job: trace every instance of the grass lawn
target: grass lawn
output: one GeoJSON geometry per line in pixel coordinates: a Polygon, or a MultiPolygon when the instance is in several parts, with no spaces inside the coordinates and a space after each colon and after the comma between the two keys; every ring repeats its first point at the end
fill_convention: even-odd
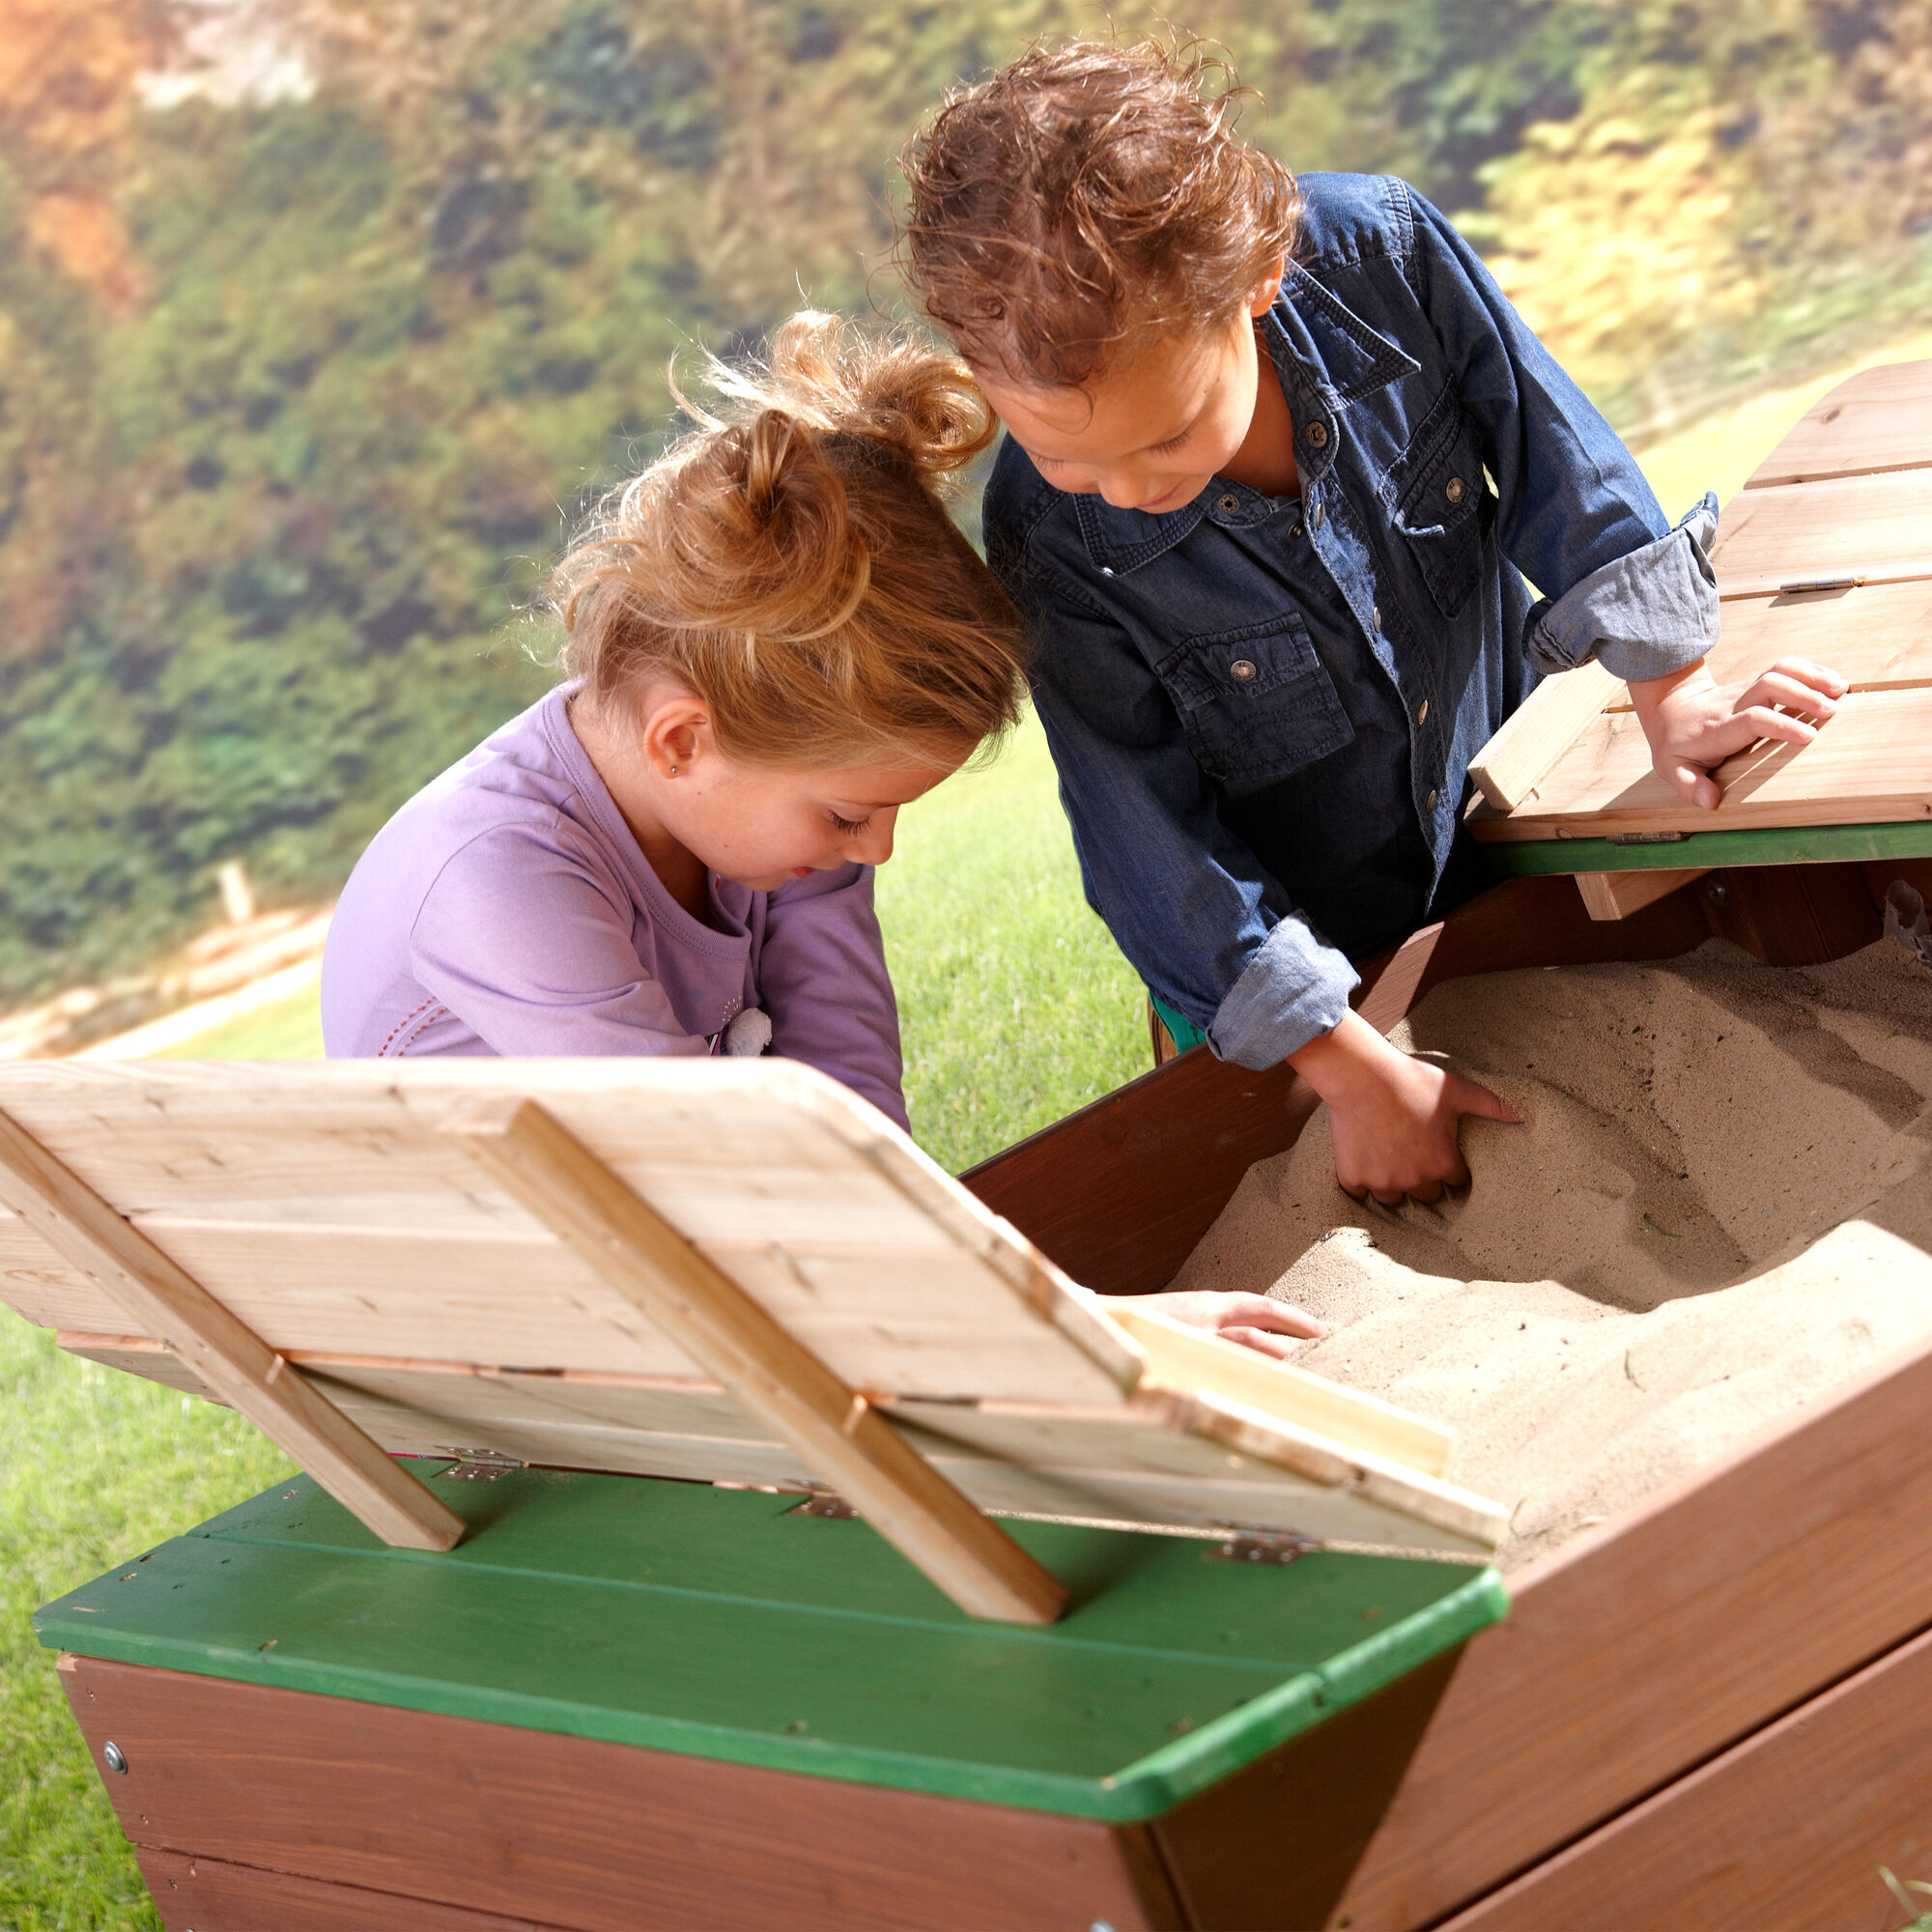
{"type": "MultiPolygon", "coordinates": [[[[51,1656],[34,1645],[27,1618],[36,1605],[285,1476],[287,1462],[239,1418],[152,1385],[57,1354],[49,1337],[0,1309],[0,1932],[160,1927],[55,1683],[51,1656]]],[[[1138,983],[1084,903],[1042,738],[1031,724],[994,767],[954,780],[902,816],[898,856],[879,876],[879,903],[903,1014],[907,1090],[916,1136],[955,1172],[1146,1069],[1150,1057],[1138,983]]],[[[1851,367],[1808,385],[1748,402],[1646,449],[1642,459],[1667,510],[1678,515],[1707,486],[1728,497],[1795,416],[1851,367]]],[[[187,1043],[177,1054],[201,1058],[299,1058],[320,1054],[320,1025],[310,994],[187,1043]]],[[[1930,337],[1867,359],[1878,362],[1932,354],[1930,337]]]]}

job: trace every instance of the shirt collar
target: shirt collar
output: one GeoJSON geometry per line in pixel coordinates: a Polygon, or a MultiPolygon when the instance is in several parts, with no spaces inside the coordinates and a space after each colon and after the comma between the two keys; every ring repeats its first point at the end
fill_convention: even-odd
{"type": "MultiPolygon", "coordinates": [[[[1260,322],[1261,334],[1299,427],[1321,412],[1330,431],[1320,449],[1298,444],[1295,454],[1304,480],[1320,481],[1333,465],[1340,440],[1338,418],[1346,406],[1419,370],[1420,365],[1394,342],[1374,328],[1299,265],[1291,265],[1273,303],[1260,322]]],[[[1185,507],[1165,514],[1113,507],[1095,494],[1073,497],[1075,520],[1094,562],[1104,576],[1130,573],[1179,544],[1207,517],[1236,524],[1256,522],[1270,500],[1244,487],[1217,478],[1185,507]],[[1238,497],[1240,508],[1223,515],[1223,497],[1238,497]]]]}

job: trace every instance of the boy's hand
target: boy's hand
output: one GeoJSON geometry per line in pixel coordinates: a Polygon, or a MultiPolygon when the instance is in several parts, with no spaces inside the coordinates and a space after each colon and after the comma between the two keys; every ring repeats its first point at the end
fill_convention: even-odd
{"type": "Polygon", "coordinates": [[[1341,1188],[1358,1200],[1372,1195],[1384,1206],[1399,1207],[1406,1195],[1429,1204],[1440,1200],[1444,1186],[1466,1186],[1470,1176],[1459,1149],[1459,1120],[1465,1114],[1520,1124],[1521,1116],[1490,1090],[1398,1050],[1353,1011],[1329,1034],[1317,1037],[1289,1059],[1329,1105],[1336,1177],[1341,1188]]]}
{"type": "Polygon", "coordinates": [[[1782,660],[1751,683],[1719,687],[1700,662],[1664,677],[1630,683],[1633,704],[1649,743],[1656,770],[1674,782],[1687,803],[1713,810],[1720,803],[1721,789],[1711,772],[1728,757],[1764,739],[1804,745],[1816,735],[1816,726],[1804,720],[1828,721],[1850,683],[1837,672],[1796,658],[1782,660]]]}
{"type": "Polygon", "coordinates": [[[1321,1339],[1328,1332],[1322,1324],[1295,1307],[1257,1293],[1200,1291],[1187,1291],[1136,1296],[1109,1297],[1109,1301],[1142,1307],[1278,1359],[1288,1356],[1292,1340],[1321,1339]]]}

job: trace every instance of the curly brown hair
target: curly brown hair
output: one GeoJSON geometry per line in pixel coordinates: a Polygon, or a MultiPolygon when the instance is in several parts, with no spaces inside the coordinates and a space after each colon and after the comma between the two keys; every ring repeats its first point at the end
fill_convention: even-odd
{"type": "Polygon", "coordinates": [[[1121,345],[1150,329],[1218,327],[1245,308],[1274,261],[1293,252],[1301,210],[1293,177],[1283,164],[1234,135],[1235,107],[1247,93],[1230,66],[1190,38],[1121,43],[1086,41],[1032,49],[980,86],[949,94],[932,125],[909,141],[900,159],[910,195],[897,241],[900,270],[925,309],[975,367],[1024,383],[1077,387],[1101,371],[1121,345]]]}
{"type": "Polygon", "coordinates": [[[605,504],[554,574],[552,601],[566,632],[558,662],[601,709],[647,675],[670,674],[707,701],[720,748],[749,761],[834,767],[909,746],[995,739],[1018,719],[1026,662],[1018,615],[944,505],[960,472],[989,446],[997,427],[966,366],[926,345],[864,336],[828,313],[803,312],[778,330],[767,366],[708,364],[722,414],[678,397],[698,426],[605,504]]]}

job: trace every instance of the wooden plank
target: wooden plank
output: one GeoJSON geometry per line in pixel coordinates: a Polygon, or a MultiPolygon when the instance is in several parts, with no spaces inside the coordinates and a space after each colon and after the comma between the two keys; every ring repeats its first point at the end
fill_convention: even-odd
{"type": "Polygon", "coordinates": [[[1724,799],[1714,811],[1683,802],[1673,782],[1652,769],[1649,749],[1634,713],[1609,713],[1596,721],[1546,779],[1531,805],[1504,817],[1479,810],[1467,821],[1477,839],[1510,841],[1667,832],[1708,832],[1786,826],[1847,824],[1932,818],[1932,688],[1850,695],[1808,746],[1760,744],[1725,762],[1717,772],[1724,799]]]}
{"type": "Polygon", "coordinates": [[[1354,1932],[1413,1932],[1485,1893],[1922,1629],[1932,1593],[1932,1437],[1921,1424],[1932,1399],[1932,1351],[1912,1356],[1849,1388],[1829,1405],[1512,1577],[1510,1618],[1469,1641],[1406,1764],[1399,1789],[1341,1891],[1329,1903],[1331,1926],[1348,1917],[1354,1932]]]}
{"type": "Polygon", "coordinates": [[[442,1126],[611,1286],[626,1296],[863,1514],[870,1524],[971,1615],[1027,1623],[1050,1623],[1065,1609],[1065,1589],[920,1457],[867,1401],[843,1383],[717,1266],[535,1103],[516,1098],[465,1102],[442,1126]]]}
{"type": "Polygon", "coordinates": [[[168,1932],[572,1932],[570,1927],[441,1905],[421,1898],[305,1879],[286,1873],[136,1845],[142,1872],[168,1932]]]}
{"type": "Polygon", "coordinates": [[[1508,811],[1523,802],[1592,721],[1628,690],[1624,683],[1593,660],[1569,671],[1545,678],[1470,761],[1469,772],[1486,801],[1497,810],[1508,811]]]}
{"type": "MultiPolygon", "coordinates": [[[[631,1063],[628,1080],[586,1082],[573,1063],[501,1067],[475,1062],[462,1078],[421,1079],[427,1061],[400,1068],[342,1062],[308,1068],[24,1065],[0,1068],[0,1094],[36,1135],[278,1350],[344,1350],[665,1374],[696,1372],[682,1354],[434,1128],[457,1093],[522,1087],[565,1109],[611,1165],[851,1386],[926,1395],[1105,1401],[1138,1373],[1131,1348],[1043,1260],[852,1095],[826,1096],[834,1083],[782,1062],[750,1080],[720,1066],[717,1093],[662,1062],[631,1063]]],[[[0,1220],[0,1293],[44,1325],[99,1331],[119,1325],[94,1287],[0,1220]]]]}
{"type": "Polygon", "coordinates": [[[142,1845],[299,1875],[593,1932],[702,1925],[709,1932],[904,1932],[908,1926],[946,1926],[950,1932],[1060,1932],[1104,1919],[1120,1932],[1179,1932],[1181,1920],[1144,1831],[771,1771],[78,1657],[62,1680],[96,1760],[110,1737],[128,1753],[128,1775],[103,1780],[126,1832],[142,1845]]]}
{"type": "Polygon", "coordinates": [[[427,1491],[179,1265],[68,1170],[9,1116],[0,1112],[0,1191],[11,1208],[71,1264],[94,1276],[133,1323],[161,1340],[379,1536],[392,1544],[434,1551],[452,1548],[464,1533],[461,1520],[427,1491]]]}
{"type": "Polygon", "coordinates": [[[1750,476],[1745,487],[1752,490],[1834,476],[1880,472],[1932,465],[1932,361],[1919,360],[1862,371],[1839,384],[1807,411],[1750,476]]]}
{"type": "Polygon", "coordinates": [[[1891,474],[1842,477],[1743,492],[1727,503],[1710,553],[1723,599],[1777,593],[1784,585],[1861,578],[1869,582],[1932,577],[1932,469],[1914,469],[1891,474]]]}
{"type": "Polygon", "coordinates": [[[1924,1719],[1932,1700],[1932,1633],[1897,1648],[1448,1921],[1441,1932],[1622,1932],[1638,1925],[1769,1926],[1833,1932],[1848,1927],[1895,1925],[1902,1917],[1878,1874],[1882,1864],[1903,1879],[1922,1879],[1932,1868],[1932,1729],[1924,1719]]]}
{"type": "MultiPolygon", "coordinates": [[[[1212,1530],[1248,1529],[1338,1543],[1467,1555],[1490,1551],[1500,1536],[1501,1511],[1449,1485],[1410,1482],[1392,1457],[1354,1464],[1308,1429],[1270,1428],[1264,1414],[1199,1406],[1186,1390],[1146,1389],[1126,1405],[1094,1408],[881,1402],[926,1461],[982,1510],[1008,1517],[1212,1530]]],[[[427,1457],[488,1450],[530,1464],[806,1491],[825,1480],[743,1410],[718,1382],[458,1369],[452,1364],[301,1357],[301,1366],[339,1406],[390,1451],[427,1457]]],[[[208,1392],[164,1350],[146,1338],[63,1335],[62,1346],[77,1355],[193,1392],[208,1392]]]]}
{"type": "MultiPolygon", "coordinates": [[[[1721,636],[1705,663],[1712,676],[1722,685],[1755,678],[1781,658],[1804,658],[1846,675],[1855,691],[1908,689],[1932,682],[1932,581],[1915,580],[1830,591],[1725,599],[1721,604],[1721,636]]],[[[1629,711],[1628,691],[1607,709],[1629,711]]]]}
{"type": "Polygon", "coordinates": [[[1286,1362],[1273,1360],[1144,1307],[1114,1304],[1106,1309],[1145,1352],[1148,1360],[1147,1380],[1224,1397],[1281,1420],[1431,1475],[1446,1475],[1456,1447],[1457,1434],[1444,1426],[1286,1362]]]}
{"type": "Polygon", "coordinates": [[[1641,870],[1576,874],[1577,888],[1591,919],[1599,921],[1620,921],[1692,881],[1704,877],[1710,867],[1674,868],[1655,867],[1641,870]]]}

